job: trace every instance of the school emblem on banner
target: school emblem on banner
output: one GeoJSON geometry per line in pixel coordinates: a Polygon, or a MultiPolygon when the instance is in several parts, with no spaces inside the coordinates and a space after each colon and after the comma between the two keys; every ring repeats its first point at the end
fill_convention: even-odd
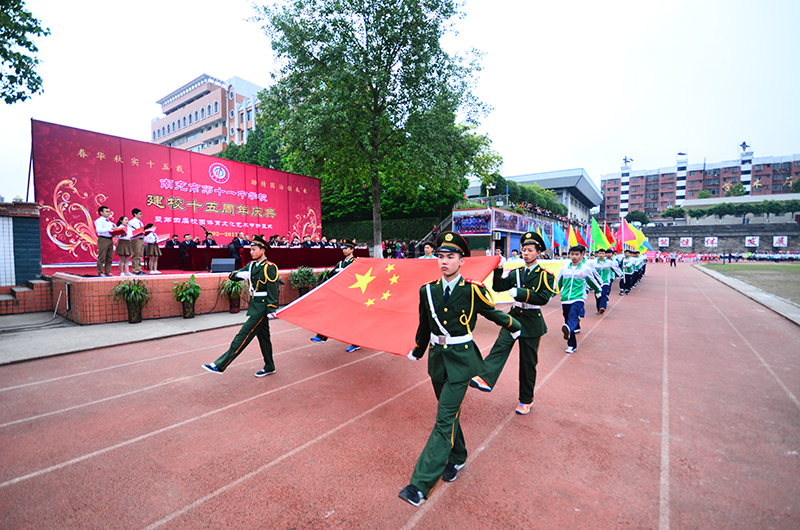
{"type": "Polygon", "coordinates": [[[718,245],[718,237],[705,237],[704,240],[704,246],[708,248],[709,247],[717,247],[718,245]]]}
{"type": "Polygon", "coordinates": [[[773,236],[773,247],[788,247],[788,236],[773,236]]]}
{"type": "Polygon", "coordinates": [[[658,246],[661,247],[668,247],[669,245],[670,238],[668,237],[659,237],[658,240],[658,246]]]}
{"type": "Polygon", "coordinates": [[[760,236],[746,236],[745,241],[745,247],[758,247],[759,245],[760,240],[760,236]]]}
{"type": "Polygon", "coordinates": [[[691,247],[692,245],[693,238],[691,237],[681,237],[680,240],[680,247],[691,247]]]}

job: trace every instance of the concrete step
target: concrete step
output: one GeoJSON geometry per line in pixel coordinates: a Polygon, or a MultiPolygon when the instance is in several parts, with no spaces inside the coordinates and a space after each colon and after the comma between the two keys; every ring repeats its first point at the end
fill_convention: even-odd
{"type": "Polygon", "coordinates": [[[15,299],[16,298],[12,295],[8,294],[0,294],[0,302],[10,301],[14,301],[15,299]]]}
{"type": "Polygon", "coordinates": [[[22,295],[29,292],[33,292],[33,289],[27,287],[23,287],[17,286],[11,288],[11,292],[14,298],[19,298],[21,294],[22,295]]]}

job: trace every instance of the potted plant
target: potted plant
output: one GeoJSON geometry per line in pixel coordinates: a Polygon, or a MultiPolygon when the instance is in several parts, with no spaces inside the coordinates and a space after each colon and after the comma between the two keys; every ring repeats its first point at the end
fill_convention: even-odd
{"type": "Polygon", "coordinates": [[[317,277],[314,273],[312,268],[302,266],[291,271],[289,277],[291,287],[297,289],[300,295],[301,296],[305,295],[309,290],[317,285],[318,281],[317,277]]]}
{"type": "Polygon", "coordinates": [[[138,323],[142,321],[142,309],[148,304],[152,297],[152,293],[148,288],[145,281],[136,279],[119,282],[112,290],[111,295],[114,301],[120,301],[126,303],[128,310],[128,319],[129,323],[138,323]]]}
{"type": "Polygon", "coordinates": [[[245,289],[244,282],[238,281],[233,281],[229,279],[225,279],[219,286],[219,294],[221,297],[229,300],[231,313],[238,313],[240,309],[240,301],[245,289]]]}
{"type": "Polygon", "coordinates": [[[183,318],[193,318],[195,315],[195,303],[201,293],[201,287],[196,283],[194,274],[192,274],[189,280],[182,282],[173,282],[174,286],[172,289],[174,299],[183,304],[183,318]]]}

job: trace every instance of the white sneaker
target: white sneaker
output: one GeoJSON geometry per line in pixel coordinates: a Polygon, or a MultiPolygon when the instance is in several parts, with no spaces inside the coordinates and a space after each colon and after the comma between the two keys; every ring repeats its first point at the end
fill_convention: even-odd
{"type": "Polygon", "coordinates": [[[151,271],[155,274],[161,274],[162,272],[158,270],[154,270],[156,271],[151,271]]]}
{"type": "Polygon", "coordinates": [[[157,274],[158,272],[156,271],[152,271],[152,270],[148,272],[148,274],[153,275],[153,274],[157,274]]]}
{"type": "Polygon", "coordinates": [[[570,346],[571,347],[567,347],[565,351],[566,351],[566,353],[570,354],[574,352],[574,348],[570,346]]]}

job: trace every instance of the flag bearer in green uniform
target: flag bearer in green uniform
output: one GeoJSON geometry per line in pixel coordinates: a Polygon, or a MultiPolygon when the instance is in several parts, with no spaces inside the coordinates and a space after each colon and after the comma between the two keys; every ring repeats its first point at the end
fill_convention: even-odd
{"type": "MultiPolygon", "coordinates": [[[[354,255],[355,241],[347,238],[342,238],[340,242],[341,242],[344,259],[338,262],[333,269],[327,272],[326,279],[331,277],[335,274],[340,272],[353,263],[356,258],[354,255]]],[[[318,343],[322,343],[328,340],[328,337],[321,334],[318,334],[310,339],[313,342],[318,343]]],[[[346,348],[346,353],[351,353],[361,349],[361,347],[356,345],[351,345],[346,348]]]]}
{"type": "Polygon", "coordinates": [[[258,378],[275,373],[269,326],[269,319],[273,318],[278,305],[279,292],[278,277],[278,266],[266,260],[266,250],[269,245],[261,235],[255,235],[251,243],[250,250],[252,261],[245,267],[231,273],[228,278],[233,281],[250,280],[250,300],[247,314],[248,318],[235,337],[228,350],[214,362],[201,366],[208,371],[215,373],[222,373],[237,356],[244,350],[254,337],[258,338],[265,366],[254,375],[258,378]]]}
{"type": "Polygon", "coordinates": [[[438,403],[436,423],[418,460],[409,485],[399,493],[399,497],[415,506],[422,505],[440,478],[451,483],[467,459],[467,451],[459,420],[460,411],[470,378],[484,371],[483,360],[472,336],[478,314],[518,334],[520,323],[504,312],[496,310],[483,285],[463,278],[459,271],[464,262],[464,256],[469,255],[469,246],[464,238],[453,232],[444,232],[437,237],[438,263],[444,277],[421,287],[420,291],[419,324],[416,336],[416,345],[408,355],[409,360],[418,361],[429,347],[428,371],[438,403]]]}
{"type": "MultiPolygon", "coordinates": [[[[514,300],[509,315],[522,324],[522,332],[519,341],[519,404],[514,412],[523,415],[529,414],[533,402],[538,360],[538,349],[541,337],[548,331],[539,306],[546,304],[556,294],[555,277],[540,267],[537,262],[539,255],[546,249],[544,241],[539,234],[529,232],[522,235],[520,243],[525,266],[512,271],[506,278],[502,277],[503,269],[499,268],[494,270],[493,289],[497,292],[508,291],[514,300]]],[[[505,365],[516,340],[514,334],[502,328],[490,353],[485,360],[485,370],[478,376],[472,378],[469,385],[485,392],[490,392],[496,383],[505,365]]]]}

